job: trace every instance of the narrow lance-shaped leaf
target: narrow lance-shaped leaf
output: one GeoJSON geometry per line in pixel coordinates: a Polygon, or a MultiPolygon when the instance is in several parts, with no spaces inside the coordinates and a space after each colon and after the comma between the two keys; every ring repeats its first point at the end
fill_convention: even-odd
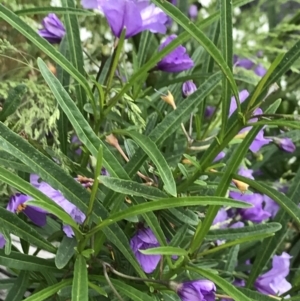
{"type": "Polygon", "coordinates": [[[23,300],[24,295],[27,290],[29,285],[29,281],[30,273],[27,271],[21,271],[18,276],[17,280],[16,281],[10,290],[5,299],[7,301],[16,301],[23,300]]]}
{"type": "Polygon", "coordinates": [[[116,192],[127,195],[140,196],[151,200],[164,198],[168,196],[165,193],[154,187],[149,186],[141,184],[136,182],[110,177],[104,176],[97,177],[103,185],[107,187],[116,192]]]}
{"type": "Polygon", "coordinates": [[[46,300],[50,297],[57,293],[57,292],[65,287],[69,286],[72,282],[72,279],[65,279],[58,283],[41,290],[33,294],[26,298],[27,301],[37,301],[46,300]]]}
{"type": "Polygon", "coordinates": [[[76,259],[74,270],[74,273],[72,287],[72,301],[87,301],[89,300],[88,291],[88,278],[86,262],[85,258],[81,255],[78,255],[76,259]]]}
{"type": "Polygon", "coordinates": [[[230,206],[234,208],[251,208],[252,205],[244,202],[232,200],[227,198],[222,197],[206,196],[199,196],[197,197],[187,197],[175,198],[163,199],[155,201],[149,203],[145,203],[137,205],[117,213],[113,214],[107,219],[101,222],[89,232],[90,235],[114,223],[127,217],[134,216],[140,214],[157,210],[161,210],[176,207],[181,207],[201,205],[204,206],[213,204],[218,205],[230,206]]]}
{"type": "MultiPolygon", "coordinates": [[[[70,58],[71,58],[71,62],[76,68],[83,77],[85,73],[84,66],[83,54],[81,44],[78,20],[76,15],[66,14],[64,18],[66,29],[66,36],[68,41],[70,58]]],[[[83,112],[83,107],[86,102],[86,94],[83,87],[75,84],[76,97],[78,105],[80,111],[83,112]]],[[[63,7],[69,8],[76,9],[74,0],[62,0],[63,7]]]]}
{"type": "MultiPolygon", "coordinates": [[[[221,49],[223,57],[231,73],[232,71],[232,64],[233,52],[232,29],[232,1],[226,0],[220,0],[220,27],[221,35],[220,33],[221,41],[221,49]]],[[[229,81],[224,74],[222,84],[222,121],[221,128],[219,136],[222,141],[226,129],[229,112],[231,96],[231,89],[229,81]]],[[[239,100],[237,97],[235,100],[237,104],[237,108],[239,108],[239,100]]]]}
{"type": "Polygon", "coordinates": [[[59,104],[67,116],[70,122],[73,126],[79,139],[88,149],[95,158],[97,157],[98,151],[101,144],[103,148],[103,164],[104,166],[112,176],[128,179],[130,179],[126,173],[123,168],[115,157],[110,151],[107,147],[98,137],[93,131],[89,124],[85,119],[66,91],[61,84],[57,79],[48,69],[45,63],[39,57],[38,61],[38,65],[45,80],[49,86],[59,104]]]}
{"type": "Polygon", "coordinates": [[[6,255],[3,250],[0,250],[0,264],[9,268],[20,270],[35,271],[48,270],[52,272],[56,272],[58,271],[55,266],[53,261],[48,260],[34,256],[33,256],[12,251],[10,255],[6,255]]]}
{"type": "Polygon", "coordinates": [[[177,195],[176,188],[176,184],[171,171],[165,159],[159,150],[154,142],[148,137],[142,135],[136,132],[132,132],[120,130],[116,132],[124,135],[128,135],[138,144],[154,163],[159,170],[159,174],[162,179],[164,183],[164,187],[167,192],[175,197],[177,195]]]}

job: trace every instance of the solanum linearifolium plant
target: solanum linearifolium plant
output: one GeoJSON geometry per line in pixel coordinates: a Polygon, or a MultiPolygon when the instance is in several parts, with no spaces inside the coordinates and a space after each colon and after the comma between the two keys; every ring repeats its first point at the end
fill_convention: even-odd
{"type": "MultiPolygon", "coordinates": [[[[9,279],[0,279],[0,287],[6,300],[118,300],[247,301],[296,300],[300,290],[299,257],[299,231],[300,223],[299,192],[300,174],[298,144],[300,127],[297,104],[290,99],[299,95],[297,61],[300,55],[300,41],[295,41],[288,31],[279,31],[286,26],[293,26],[295,18],[278,20],[271,14],[277,11],[251,0],[197,2],[181,0],[80,0],[61,0],[60,6],[26,6],[18,10],[7,1],[0,5],[1,23],[25,37],[29,54],[33,53],[31,71],[18,77],[20,84],[12,86],[5,97],[0,114],[0,181],[9,187],[2,196],[0,211],[0,263],[9,279]],[[11,122],[22,114],[28,91],[25,80],[43,84],[54,100],[52,120],[29,119],[22,130],[11,122]],[[246,47],[236,33],[248,13],[262,14],[268,24],[268,34],[260,35],[258,44],[252,42],[246,47]],[[53,131],[40,131],[44,123],[52,124],[53,131]],[[285,46],[279,48],[281,39],[289,39],[285,46]],[[33,139],[30,132],[43,133],[33,139]],[[286,102],[293,108],[286,111],[286,102]]],[[[1,41],[14,45],[8,34],[1,41]]],[[[281,8],[281,1],[274,1],[274,7],[281,8]]],[[[259,27],[254,18],[252,28],[259,27]]],[[[8,76],[3,78],[8,82],[14,80],[8,76]]],[[[37,106],[43,100],[36,97],[37,106]]]]}

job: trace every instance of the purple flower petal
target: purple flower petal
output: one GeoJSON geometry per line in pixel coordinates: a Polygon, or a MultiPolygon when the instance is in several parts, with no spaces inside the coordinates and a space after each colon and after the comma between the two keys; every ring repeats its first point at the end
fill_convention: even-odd
{"type": "Polygon", "coordinates": [[[64,25],[54,13],[50,13],[47,17],[44,18],[42,22],[43,27],[44,28],[38,31],[39,35],[47,40],[51,43],[60,43],[66,32],[64,25]]]}
{"type": "Polygon", "coordinates": [[[274,137],[273,140],[274,143],[281,149],[287,152],[292,153],[296,150],[296,146],[295,145],[291,139],[286,137],[287,138],[280,138],[274,137]]]}
{"type": "MultiPolygon", "coordinates": [[[[237,108],[235,97],[233,97],[235,96],[231,97],[230,109],[229,116],[231,116],[237,108]]],[[[247,90],[243,90],[239,92],[240,103],[242,103],[246,100],[249,95],[249,92],[247,90]]]]}
{"type": "Polygon", "coordinates": [[[145,228],[137,231],[137,233],[132,238],[130,241],[130,245],[133,252],[137,260],[141,266],[143,270],[147,273],[152,273],[156,268],[161,258],[161,255],[145,255],[140,252],[140,250],[145,250],[159,246],[159,244],[155,236],[150,228],[145,228]]]}
{"type": "Polygon", "coordinates": [[[256,289],[260,292],[264,294],[276,295],[280,295],[284,293],[289,290],[292,286],[285,278],[289,274],[290,262],[291,257],[288,253],[283,252],[281,256],[274,255],[272,263],[272,269],[257,278],[255,285],[256,289]]]}
{"type": "Polygon", "coordinates": [[[216,288],[213,282],[212,282],[208,280],[194,280],[196,281],[191,281],[182,283],[179,287],[177,292],[182,301],[214,301],[215,299],[215,294],[216,288]]]}
{"type": "Polygon", "coordinates": [[[1,233],[0,235],[0,249],[1,249],[5,246],[6,242],[6,241],[3,235],[1,233]]]}
{"type": "MultiPolygon", "coordinates": [[[[194,66],[194,62],[193,61],[186,52],[186,48],[180,45],[170,53],[163,58],[157,65],[157,69],[162,71],[169,72],[180,72],[184,70],[188,70],[194,66]]],[[[159,50],[160,51],[167,46],[170,42],[174,40],[177,36],[173,34],[173,35],[170,36],[160,45],[159,50]]]]}
{"type": "Polygon", "coordinates": [[[196,20],[198,16],[198,9],[197,5],[193,4],[192,3],[189,7],[189,9],[188,13],[191,20],[196,20]]]}
{"type": "Polygon", "coordinates": [[[116,0],[112,1],[108,0],[103,3],[102,8],[104,13],[113,33],[116,37],[120,37],[123,29],[126,28],[126,39],[138,33],[142,30],[142,20],[139,9],[134,1],[116,0]]]}
{"type": "Polygon", "coordinates": [[[142,26],[143,30],[149,30],[150,32],[157,33],[165,34],[167,29],[166,28],[166,24],[168,20],[168,18],[166,14],[159,8],[154,5],[155,4],[151,4],[145,8],[141,10],[142,26]]]}

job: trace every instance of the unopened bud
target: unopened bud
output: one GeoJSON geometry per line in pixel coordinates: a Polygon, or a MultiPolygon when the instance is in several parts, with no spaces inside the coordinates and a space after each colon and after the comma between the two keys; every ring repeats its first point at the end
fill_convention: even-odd
{"type": "Polygon", "coordinates": [[[296,147],[292,140],[289,138],[281,138],[273,137],[273,142],[281,149],[287,152],[292,153],[296,150],[296,147]]]}
{"type": "Polygon", "coordinates": [[[232,179],[232,181],[239,190],[243,193],[244,193],[248,190],[249,186],[249,185],[241,181],[234,179],[232,179]]]}
{"type": "Polygon", "coordinates": [[[56,75],[56,68],[52,63],[48,62],[47,65],[49,70],[55,75],[56,75]]]}
{"type": "Polygon", "coordinates": [[[182,86],[182,91],[183,97],[187,97],[194,93],[197,89],[197,88],[193,81],[191,80],[187,80],[189,81],[184,82],[182,86]]]}
{"type": "Polygon", "coordinates": [[[176,105],[174,99],[174,98],[170,91],[169,90],[167,95],[165,95],[161,96],[162,101],[163,100],[170,105],[171,105],[174,110],[176,109],[176,105]]]}
{"type": "Polygon", "coordinates": [[[190,160],[185,158],[185,159],[182,160],[182,162],[183,164],[192,165],[192,162],[190,160]]]}
{"type": "Polygon", "coordinates": [[[234,138],[237,139],[243,139],[247,136],[248,132],[249,131],[245,131],[245,132],[237,134],[234,138]]]}

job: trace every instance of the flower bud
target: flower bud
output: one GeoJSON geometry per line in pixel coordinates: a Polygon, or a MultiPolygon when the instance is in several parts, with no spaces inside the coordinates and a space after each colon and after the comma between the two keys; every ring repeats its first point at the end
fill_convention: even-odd
{"type": "Polygon", "coordinates": [[[249,185],[241,181],[234,179],[232,179],[232,181],[239,190],[243,193],[244,193],[248,190],[249,186],[249,185]]]}
{"type": "Polygon", "coordinates": [[[287,152],[292,153],[296,150],[296,147],[292,140],[289,138],[280,138],[274,137],[273,140],[274,143],[281,149],[287,152]]]}
{"type": "Polygon", "coordinates": [[[174,99],[174,98],[170,91],[169,90],[167,95],[165,95],[161,96],[162,101],[163,100],[170,105],[171,105],[174,110],[176,109],[176,105],[174,99]]]}
{"type": "Polygon", "coordinates": [[[193,300],[194,301],[211,300],[215,300],[215,294],[216,288],[214,283],[208,280],[204,279],[200,280],[197,280],[185,282],[179,284],[174,286],[178,295],[181,299],[183,301],[189,301],[193,300]]]}
{"type": "Polygon", "coordinates": [[[189,96],[197,90],[197,88],[193,81],[191,80],[187,80],[189,81],[184,82],[182,86],[182,91],[183,97],[187,97],[189,96]]]}

